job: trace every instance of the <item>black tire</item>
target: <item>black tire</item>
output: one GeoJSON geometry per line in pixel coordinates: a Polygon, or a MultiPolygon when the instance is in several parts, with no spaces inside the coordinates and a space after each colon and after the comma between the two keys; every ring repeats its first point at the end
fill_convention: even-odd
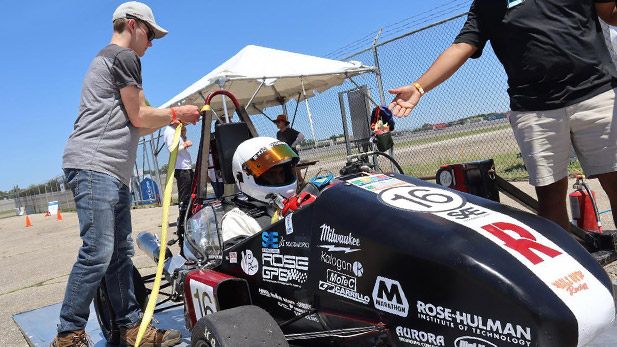
{"type": "MultiPolygon", "coordinates": [[[[103,334],[106,340],[111,344],[115,345],[119,344],[119,328],[115,321],[116,317],[110,302],[108,298],[107,289],[104,276],[94,298],[94,306],[97,318],[103,334]]],[[[133,283],[137,301],[144,312],[147,303],[148,294],[143,280],[138,270],[133,265],[133,283]]]]}
{"type": "Polygon", "coordinates": [[[256,306],[241,306],[211,314],[201,318],[197,323],[192,331],[191,342],[191,347],[235,347],[239,346],[248,347],[254,346],[267,347],[288,347],[289,345],[283,333],[274,319],[264,310],[256,306]]]}

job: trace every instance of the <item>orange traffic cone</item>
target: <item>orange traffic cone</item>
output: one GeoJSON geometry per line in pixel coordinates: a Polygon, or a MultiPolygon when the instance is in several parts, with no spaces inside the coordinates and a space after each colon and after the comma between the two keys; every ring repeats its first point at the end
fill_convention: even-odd
{"type": "Polygon", "coordinates": [[[57,212],[57,220],[60,221],[62,220],[62,217],[59,209],[57,212]]]}
{"type": "Polygon", "coordinates": [[[28,215],[26,215],[26,227],[28,227],[32,226],[31,222],[28,215]]]}
{"type": "Polygon", "coordinates": [[[49,211],[43,216],[45,217],[50,216],[50,212],[49,211]]]}

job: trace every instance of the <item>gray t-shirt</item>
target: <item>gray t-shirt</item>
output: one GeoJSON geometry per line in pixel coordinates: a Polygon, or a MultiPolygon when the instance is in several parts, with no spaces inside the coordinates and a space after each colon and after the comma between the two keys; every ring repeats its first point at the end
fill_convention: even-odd
{"type": "Polygon", "coordinates": [[[136,158],[136,152],[140,131],[130,121],[121,99],[120,89],[130,85],[135,85],[140,89],[142,84],[141,73],[141,65],[138,55],[131,49],[117,46],[112,44],[102,49],[91,63],[83,82],[79,112],[78,116],[74,124],[74,129],[67,142],[64,153],[62,167],[89,170],[108,174],[119,179],[123,183],[129,187],[131,175],[136,158]]]}

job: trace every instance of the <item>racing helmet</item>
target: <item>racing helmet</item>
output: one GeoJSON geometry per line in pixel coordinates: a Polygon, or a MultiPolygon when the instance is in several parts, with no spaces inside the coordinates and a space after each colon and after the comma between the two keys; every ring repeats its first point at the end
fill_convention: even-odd
{"type": "Polygon", "coordinates": [[[232,171],[239,189],[245,194],[259,201],[268,202],[267,195],[271,193],[276,193],[287,199],[295,193],[297,182],[293,160],[298,155],[286,143],[270,137],[255,137],[242,142],[235,151],[232,163],[232,171]]]}

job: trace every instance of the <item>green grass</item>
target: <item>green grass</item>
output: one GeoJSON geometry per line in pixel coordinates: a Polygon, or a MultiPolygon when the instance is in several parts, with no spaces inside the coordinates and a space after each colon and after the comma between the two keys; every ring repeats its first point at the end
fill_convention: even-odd
{"type": "Polygon", "coordinates": [[[7,218],[11,217],[15,215],[15,211],[13,210],[8,210],[4,211],[0,211],[0,219],[7,218]]]}
{"type": "Polygon", "coordinates": [[[417,139],[412,140],[400,143],[396,143],[396,146],[400,148],[401,147],[439,142],[452,139],[474,135],[482,134],[487,133],[498,131],[504,129],[510,128],[509,125],[496,126],[498,127],[480,129],[448,134],[417,139]]]}

